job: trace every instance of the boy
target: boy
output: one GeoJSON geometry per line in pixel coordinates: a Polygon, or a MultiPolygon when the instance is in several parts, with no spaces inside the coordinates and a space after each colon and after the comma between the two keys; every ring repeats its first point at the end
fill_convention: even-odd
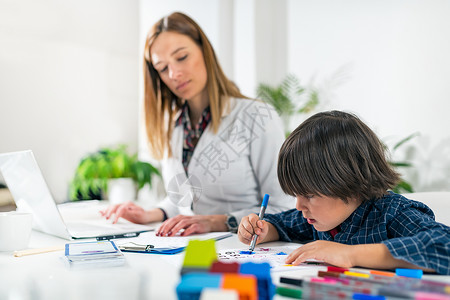
{"type": "Polygon", "coordinates": [[[338,111],[317,113],[305,121],[287,138],[280,150],[278,161],[278,178],[284,193],[297,197],[296,208],[276,214],[266,215],[263,220],[259,220],[257,215],[252,214],[243,218],[239,227],[238,236],[241,242],[249,244],[254,234],[258,235],[257,243],[279,240],[288,241],[296,240],[302,242],[313,240],[292,252],[286,259],[286,263],[297,265],[308,259],[316,259],[341,267],[361,267],[381,269],[408,268],[419,268],[429,272],[450,275],[450,228],[434,221],[434,213],[425,205],[388,191],[398,182],[399,177],[386,160],[383,146],[373,131],[354,115],[338,111]]]}

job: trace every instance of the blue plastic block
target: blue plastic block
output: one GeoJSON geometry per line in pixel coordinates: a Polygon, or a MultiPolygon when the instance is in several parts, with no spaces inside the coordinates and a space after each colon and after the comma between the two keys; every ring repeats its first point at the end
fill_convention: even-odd
{"type": "Polygon", "coordinates": [[[192,300],[199,299],[202,291],[205,288],[220,288],[222,280],[222,274],[203,273],[189,273],[182,276],[181,281],[178,285],[176,289],[177,295],[179,300],[192,300]]]}
{"type": "Polygon", "coordinates": [[[271,267],[269,263],[258,263],[246,262],[241,265],[240,272],[242,274],[248,274],[255,275],[259,281],[260,277],[262,279],[271,279],[270,272],[271,267]]]}
{"type": "Polygon", "coordinates": [[[240,270],[240,274],[249,274],[253,275],[257,278],[258,294],[258,300],[268,300],[272,299],[275,293],[275,286],[272,282],[270,271],[271,268],[269,263],[256,263],[248,262],[242,264],[240,270]]]}

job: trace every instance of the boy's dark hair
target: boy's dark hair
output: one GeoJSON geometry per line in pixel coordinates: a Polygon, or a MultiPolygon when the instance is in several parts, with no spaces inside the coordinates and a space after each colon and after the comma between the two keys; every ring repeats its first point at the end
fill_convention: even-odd
{"type": "Polygon", "coordinates": [[[387,161],[385,155],[385,149],[375,133],[355,115],[339,111],[331,111],[318,113],[309,118],[297,127],[289,136],[281,147],[278,160],[278,178],[283,191],[291,196],[302,195],[320,195],[340,198],[347,203],[348,199],[352,197],[365,201],[381,197],[399,181],[399,174],[395,172],[387,161]]]}

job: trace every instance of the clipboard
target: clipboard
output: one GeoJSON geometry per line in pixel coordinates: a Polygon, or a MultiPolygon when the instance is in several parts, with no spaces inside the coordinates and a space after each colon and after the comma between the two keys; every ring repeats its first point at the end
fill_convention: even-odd
{"type": "Polygon", "coordinates": [[[150,252],[154,247],[154,245],[142,245],[134,243],[129,243],[134,245],[119,245],[118,247],[121,251],[130,252],[150,252]]]}
{"type": "Polygon", "coordinates": [[[132,242],[129,243],[117,246],[123,252],[141,253],[146,254],[160,254],[167,255],[176,254],[180,253],[185,250],[185,247],[165,248],[155,248],[154,245],[143,245],[132,242]]]}
{"type": "Polygon", "coordinates": [[[144,232],[139,235],[139,237],[132,237],[129,241],[117,240],[117,245],[122,252],[131,252],[145,254],[157,254],[168,255],[177,254],[183,252],[187,246],[190,240],[194,239],[207,240],[211,239],[218,240],[232,236],[231,232],[213,232],[189,236],[161,237],[156,236],[155,232],[144,232]]]}

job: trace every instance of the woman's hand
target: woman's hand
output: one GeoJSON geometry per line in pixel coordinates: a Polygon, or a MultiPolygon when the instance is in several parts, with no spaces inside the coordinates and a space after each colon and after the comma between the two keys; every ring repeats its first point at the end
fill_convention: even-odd
{"type": "MultiPolygon", "coordinates": [[[[146,224],[152,222],[158,221],[157,212],[150,211],[146,211],[141,207],[130,201],[125,203],[113,205],[104,210],[100,211],[101,215],[108,219],[113,218],[113,224],[117,223],[118,219],[121,217],[131,222],[141,224],[146,224]]],[[[159,222],[163,217],[162,211],[159,222]]]]}
{"type": "Polygon", "coordinates": [[[286,259],[286,263],[290,264],[297,265],[309,259],[314,259],[328,263],[336,266],[348,268],[354,266],[351,256],[351,245],[347,245],[339,243],[328,241],[324,241],[320,240],[318,241],[310,242],[293,251],[286,259]]]}
{"type": "Polygon", "coordinates": [[[273,225],[263,220],[259,219],[258,215],[254,214],[250,214],[250,215],[243,217],[240,223],[238,230],[238,237],[241,242],[245,244],[250,244],[252,239],[255,234],[259,236],[256,241],[256,244],[269,241],[278,240],[278,234],[277,230],[273,226],[273,225]]]}
{"type": "Polygon", "coordinates": [[[156,232],[156,236],[174,236],[183,229],[184,231],[179,235],[186,236],[194,234],[204,233],[216,231],[227,231],[228,229],[226,225],[226,215],[200,215],[192,216],[178,215],[165,221],[159,228],[156,232]]]}

